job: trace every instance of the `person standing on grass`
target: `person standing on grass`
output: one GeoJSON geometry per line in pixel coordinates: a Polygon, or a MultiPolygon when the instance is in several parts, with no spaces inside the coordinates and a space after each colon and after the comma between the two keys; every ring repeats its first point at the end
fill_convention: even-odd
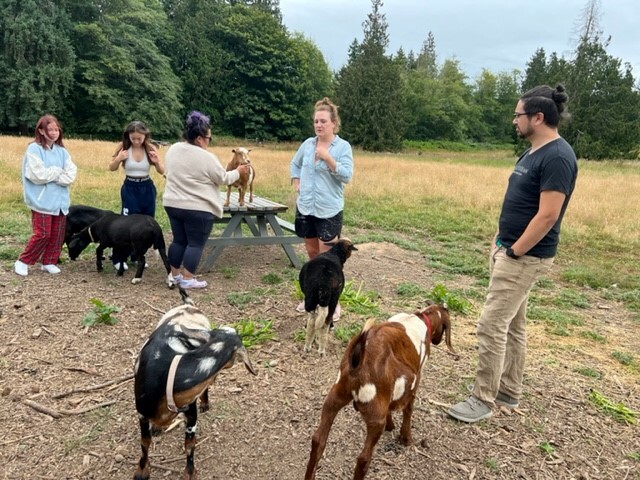
{"type": "Polygon", "coordinates": [[[28,266],[33,265],[38,261],[42,262],[42,270],[51,274],[60,274],[60,269],[57,265],[61,251],[70,201],[69,187],[76,178],[77,168],[63,144],[63,133],[58,119],[51,115],[44,115],[38,121],[35,128],[35,139],[27,148],[22,165],[22,180],[24,191],[24,201],[31,211],[33,233],[25,249],[14,264],[15,273],[22,276],[28,276],[28,266]]]}
{"type": "Polygon", "coordinates": [[[211,138],[211,130],[208,116],[194,110],[187,117],[185,130],[183,134],[185,141],[174,144],[168,150],[165,157],[167,179],[163,199],[163,204],[171,225],[173,239],[168,251],[168,258],[171,268],[168,280],[169,286],[178,285],[183,288],[205,288],[208,282],[197,280],[194,276],[201,258],[205,244],[210,235],[215,219],[223,217],[223,204],[219,189],[219,185],[230,185],[239,179],[241,173],[247,173],[250,165],[240,165],[236,170],[226,171],[216,156],[207,150],[211,138]]]}
{"type": "MultiPolygon", "coordinates": [[[[151,143],[151,132],[142,121],[131,121],[124,130],[122,141],[118,145],[109,164],[109,170],[116,171],[121,165],[125,173],[125,179],[120,191],[122,206],[121,215],[142,214],[155,217],[156,199],[156,188],[149,174],[152,165],[160,175],[164,174],[164,166],[156,148],[151,143]]],[[[121,262],[125,262],[123,268],[127,270],[126,258],[118,258],[114,255],[113,260],[114,266],[118,271],[121,262]]],[[[137,261],[132,255],[131,260],[137,261]]]]}
{"type": "Polygon", "coordinates": [[[494,405],[517,409],[522,393],[526,346],[526,310],[529,293],[535,282],[550,269],[556,254],[561,223],[575,186],[578,169],[576,157],[572,148],[558,133],[559,122],[566,113],[565,108],[568,97],[563,86],[559,85],[554,89],[548,86],[538,86],[522,94],[512,118],[518,136],[527,140],[532,145],[518,160],[509,180],[499,219],[499,227],[490,256],[490,280],[486,301],[478,323],[477,334],[479,348],[476,378],[468,399],[451,407],[448,411],[449,416],[464,422],[472,423],[491,417],[494,405]]]}
{"type": "MultiPolygon", "coordinates": [[[[315,103],[313,121],[316,136],[306,139],[299,148],[290,163],[290,174],[292,183],[298,195],[296,203],[295,231],[298,236],[304,239],[305,248],[310,260],[319,254],[328,251],[331,247],[325,244],[340,238],[343,221],[344,197],[344,187],[352,178],[354,165],[351,145],[337,135],[340,128],[340,119],[337,106],[326,97],[315,103]]],[[[340,305],[338,304],[332,320],[337,321],[340,316],[340,305]]],[[[300,312],[304,312],[304,300],[295,309],[300,312]]]]}

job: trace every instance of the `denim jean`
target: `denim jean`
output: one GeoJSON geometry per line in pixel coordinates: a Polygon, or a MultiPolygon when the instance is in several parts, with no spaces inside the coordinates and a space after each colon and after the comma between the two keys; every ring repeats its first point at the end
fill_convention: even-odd
{"type": "Polygon", "coordinates": [[[521,398],[526,350],[526,311],[529,294],[535,282],[551,268],[554,258],[540,258],[526,255],[516,259],[507,256],[503,247],[495,246],[490,256],[490,281],[486,301],[479,320],[477,331],[479,354],[476,378],[472,395],[492,407],[499,391],[517,399],[521,398]]]}

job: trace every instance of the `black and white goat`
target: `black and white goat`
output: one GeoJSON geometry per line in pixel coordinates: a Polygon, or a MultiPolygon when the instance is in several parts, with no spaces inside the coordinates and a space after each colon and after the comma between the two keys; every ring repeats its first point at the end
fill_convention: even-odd
{"type": "MultiPolygon", "coordinates": [[[[77,234],[73,236],[69,244],[69,255],[72,260],[77,259],[80,254],[90,243],[95,242],[99,244],[96,250],[96,265],[99,272],[103,270],[102,262],[104,248],[112,247],[114,256],[118,258],[126,258],[132,251],[138,259],[136,275],[132,280],[133,285],[140,282],[145,266],[145,255],[150,246],[158,251],[167,272],[171,271],[166,255],[166,246],[161,228],[152,216],[137,214],[123,216],[109,212],[77,234]]],[[[122,276],[124,272],[124,262],[121,262],[117,275],[122,276]]]]}
{"type": "Polygon", "coordinates": [[[185,304],[168,311],[161,319],[155,329],[143,346],[136,362],[134,384],[136,408],[139,418],[142,454],[134,476],[134,480],[147,480],[150,475],[149,448],[151,444],[151,434],[170,424],[181,411],[186,416],[185,447],[187,464],[182,478],[188,480],[195,479],[194,454],[196,443],[195,437],[197,418],[196,400],[200,397],[200,412],[209,410],[208,388],[222,369],[231,367],[238,358],[242,360],[249,373],[256,374],[240,338],[233,328],[227,327],[212,329],[209,321],[201,310],[194,306],[186,291],[179,289],[185,304]]]}
{"type": "Polygon", "coordinates": [[[304,296],[305,310],[307,314],[306,340],[304,350],[309,352],[316,336],[318,336],[319,354],[325,356],[329,330],[332,323],[334,313],[345,284],[343,269],[344,264],[350,256],[352,251],[358,251],[351,241],[345,238],[332,243],[331,249],[306,262],[302,267],[299,274],[299,283],[304,296]]]}

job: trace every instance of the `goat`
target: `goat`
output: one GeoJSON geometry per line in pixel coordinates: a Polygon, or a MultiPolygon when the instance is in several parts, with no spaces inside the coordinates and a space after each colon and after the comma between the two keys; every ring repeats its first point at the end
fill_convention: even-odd
{"type": "MultiPolygon", "coordinates": [[[[96,262],[98,273],[103,270],[102,262],[104,249],[111,247],[116,258],[126,258],[132,250],[138,259],[137,270],[131,283],[136,284],[140,282],[145,266],[145,253],[151,246],[158,251],[168,275],[170,268],[166,255],[166,246],[161,228],[153,217],[141,214],[121,215],[110,212],[104,215],[92,224],[73,236],[68,246],[70,259],[76,260],[80,254],[90,243],[95,242],[100,243],[96,249],[96,262]]],[[[124,262],[121,262],[117,275],[122,276],[124,272],[124,262]]]]}
{"type": "Polygon", "coordinates": [[[233,159],[226,165],[226,171],[236,170],[239,165],[248,165],[248,171],[240,174],[240,178],[232,184],[227,186],[227,194],[224,206],[228,207],[230,203],[230,198],[232,187],[235,187],[239,189],[239,205],[244,206],[244,200],[247,187],[249,188],[249,203],[253,202],[253,183],[255,176],[255,172],[248,155],[251,150],[249,150],[243,147],[239,147],[232,150],[234,154],[233,159]]]}
{"type": "Polygon", "coordinates": [[[343,270],[344,264],[350,256],[352,251],[358,251],[351,241],[346,238],[326,245],[331,245],[331,249],[306,262],[302,267],[299,274],[299,283],[304,296],[305,309],[307,315],[306,338],[304,352],[309,352],[314,340],[318,335],[319,354],[325,356],[329,329],[333,323],[333,316],[345,283],[343,270]]]}
{"type": "Polygon", "coordinates": [[[447,306],[431,305],[413,314],[401,313],[393,316],[388,321],[374,326],[375,319],[368,320],[361,333],[353,337],[343,355],[337,380],[324,400],[319,427],[312,436],[312,446],[304,480],[313,480],[318,463],[323,454],[331,427],[338,412],[351,401],[366,423],[367,434],[363,450],[358,457],[353,479],[360,480],[364,478],[369,467],[374,448],[385,429],[389,431],[394,429],[392,410],[402,410],[403,418],[399,439],[406,446],[412,444],[411,423],[413,404],[420,381],[422,367],[430,352],[430,344],[439,344],[444,333],[448,349],[453,352],[451,344],[451,324],[447,306]]]}
{"type": "Polygon", "coordinates": [[[150,473],[149,448],[152,442],[151,435],[157,433],[172,422],[180,412],[184,412],[186,419],[185,439],[186,467],[182,478],[188,480],[195,479],[194,452],[196,444],[195,436],[198,411],[195,405],[200,397],[200,413],[209,410],[208,387],[213,383],[220,370],[231,367],[239,356],[250,373],[256,374],[241,339],[232,327],[211,328],[211,324],[202,311],[196,307],[184,289],[179,290],[184,304],[165,313],[143,346],[135,363],[134,380],[135,401],[139,419],[142,455],[134,475],[134,480],[148,480],[150,473]]]}
{"type": "Polygon", "coordinates": [[[109,210],[105,210],[85,205],[70,205],[68,213],[66,217],[64,243],[68,246],[73,235],[80,232],[86,227],[90,225],[107,213],[114,213],[109,210]]]}

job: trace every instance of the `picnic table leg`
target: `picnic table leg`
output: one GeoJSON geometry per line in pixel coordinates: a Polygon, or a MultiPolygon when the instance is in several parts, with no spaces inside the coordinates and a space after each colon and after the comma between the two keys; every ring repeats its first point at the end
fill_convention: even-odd
{"type": "MultiPolygon", "coordinates": [[[[212,248],[202,260],[198,269],[199,272],[209,272],[212,268],[215,262],[222,252],[225,246],[215,244],[215,239],[210,238],[205,245],[205,249],[210,246],[212,248]]],[[[219,238],[228,238],[233,237],[236,231],[241,229],[241,223],[243,219],[243,215],[237,214],[232,216],[219,238]]]]}
{"type": "MultiPolygon", "coordinates": [[[[299,269],[302,267],[302,263],[298,257],[292,245],[290,244],[282,244],[282,247],[287,255],[291,263],[294,267],[299,269]]],[[[276,235],[280,237],[285,236],[284,232],[282,228],[278,222],[275,214],[267,214],[266,219],[276,235]]]]}

